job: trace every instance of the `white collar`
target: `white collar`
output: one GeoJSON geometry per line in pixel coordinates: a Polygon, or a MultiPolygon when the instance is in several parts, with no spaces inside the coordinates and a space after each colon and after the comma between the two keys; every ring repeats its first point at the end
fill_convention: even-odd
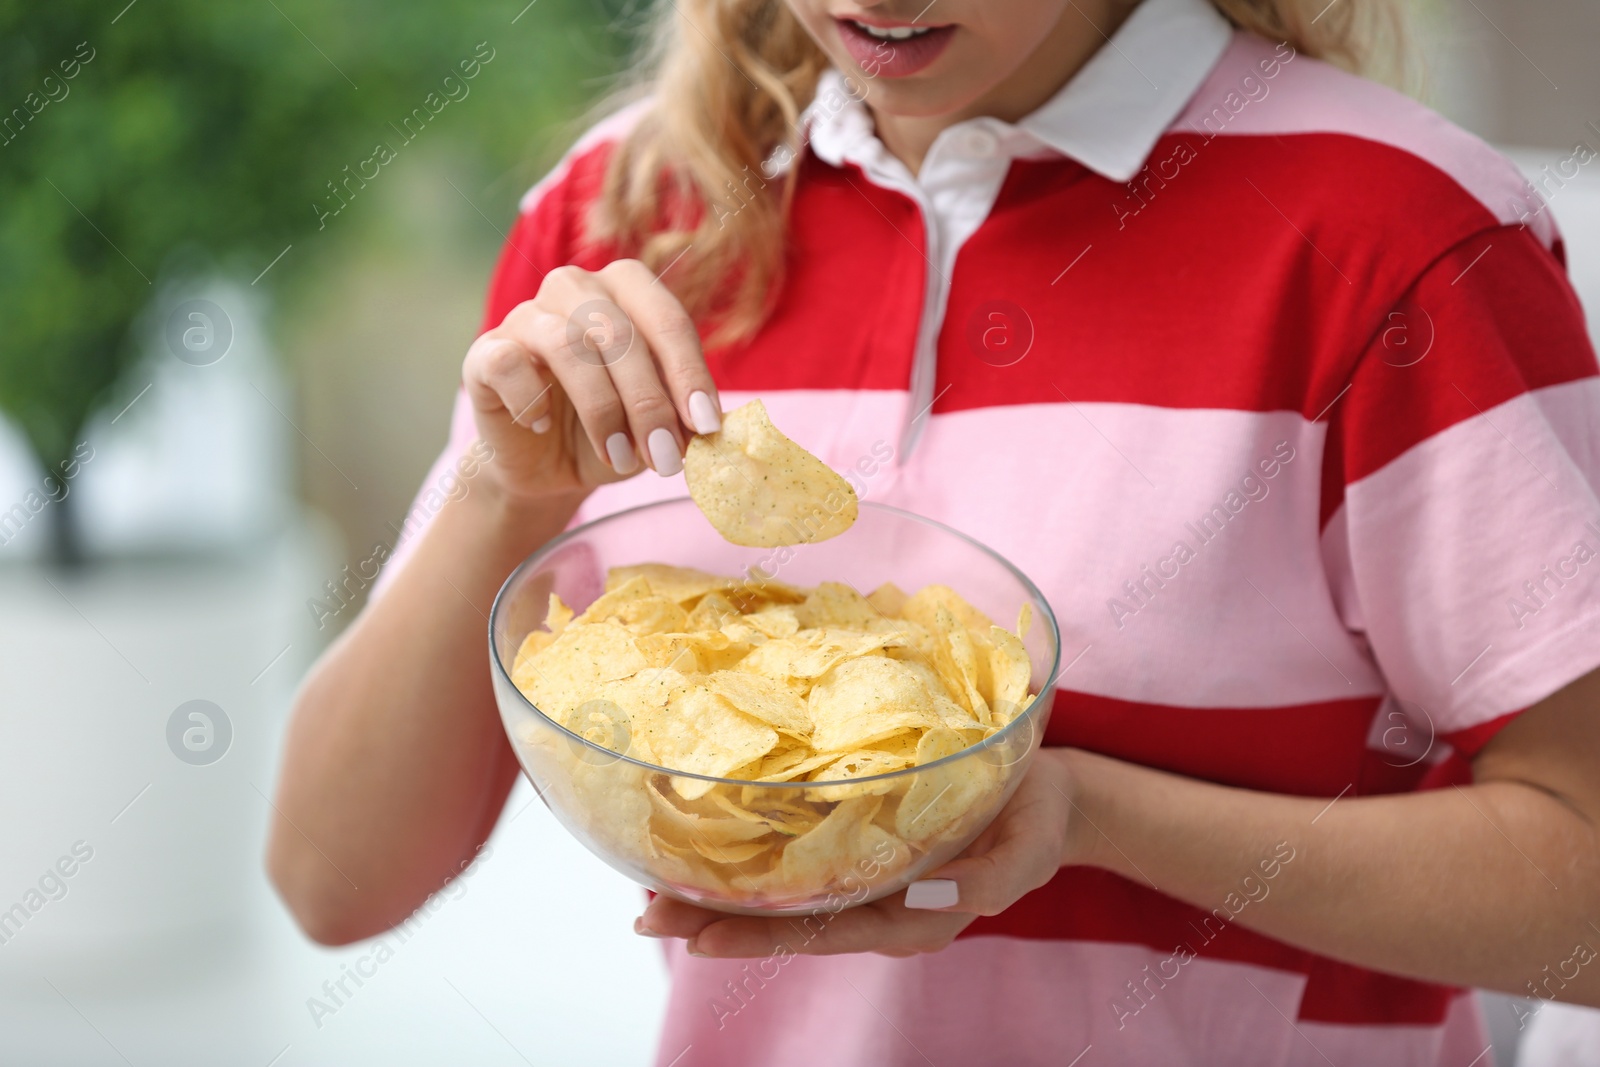
{"type": "MultiPolygon", "coordinates": [[[[1013,158],[1046,149],[1064,154],[1112,181],[1126,182],[1140,170],[1155,144],[1192,98],[1230,43],[1234,30],[1208,0],[1144,0],[1090,60],[1046,103],[1014,125],[992,118],[968,120],[995,133],[1005,153],[1013,158]]],[[[831,68],[821,77],[815,98],[801,119],[811,148],[822,160],[836,166],[878,156],[884,151],[875,134],[871,115],[839,70],[831,68]]]]}

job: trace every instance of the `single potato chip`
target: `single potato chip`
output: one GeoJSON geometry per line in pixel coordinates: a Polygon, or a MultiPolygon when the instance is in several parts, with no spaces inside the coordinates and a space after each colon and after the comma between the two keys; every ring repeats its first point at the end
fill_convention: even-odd
{"type": "Polygon", "coordinates": [[[989,661],[993,693],[992,706],[994,725],[1004,725],[1016,717],[1028,704],[1032,672],[1032,665],[1025,648],[1017,636],[997,626],[990,629],[989,661]]]}
{"type": "MultiPolygon", "coordinates": [[[[733,643],[727,636],[717,631],[704,632],[676,632],[643,634],[636,639],[636,645],[652,667],[667,667],[689,674],[696,674],[708,669],[712,660],[729,650],[733,643]]],[[[735,660],[742,658],[748,646],[737,649],[733,656],[735,660]]]]}
{"type": "MultiPolygon", "coordinates": [[[[994,785],[993,764],[983,760],[963,759],[935,768],[918,771],[913,782],[902,799],[896,815],[896,832],[899,837],[914,843],[945,834],[994,785]]],[[[937,727],[926,732],[919,743],[917,762],[919,767],[954,754],[966,747],[966,741],[954,731],[937,727]]]]}
{"type": "Polygon", "coordinates": [[[923,684],[907,665],[886,657],[860,657],[842,662],[816,683],[808,697],[808,711],[813,725],[812,746],[820,752],[849,753],[909,729],[925,729],[942,725],[942,719],[923,684]]]}
{"type": "Polygon", "coordinates": [[[797,616],[795,606],[786,604],[769,604],[743,616],[743,621],[758,630],[768,638],[792,636],[800,630],[801,624],[797,616]]]}
{"type": "MultiPolygon", "coordinates": [[[[813,773],[812,779],[819,782],[846,782],[890,773],[910,766],[915,757],[869,748],[847,754],[813,773]]],[[[906,789],[910,783],[903,778],[844,785],[828,784],[804,791],[808,800],[823,801],[838,801],[858,796],[886,794],[906,789]]]]}
{"type": "Polygon", "coordinates": [[[690,683],[684,673],[671,669],[648,668],[629,677],[605,682],[596,689],[594,697],[579,705],[563,719],[563,726],[615,751],[646,762],[659,763],[657,754],[650,749],[646,740],[635,736],[633,724],[650,718],[668,705],[672,693],[690,683]],[[616,710],[608,708],[594,709],[590,705],[598,701],[609,702],[616,710]],[[583,722],[574,721],[586,708],[590,710],[583,722]]]}
{"type": "Polygon", "coordinates": [[[818,768],[835,761],[838,757],[838,753],[811,753],[794,762],[786,761],[775,769],[767,769],[757,781],[768,782],[790,781],[801,778],[818,768]]]}
{"type": "Polygon", "coordinates": [[[990,711],[988,703],[983,694],[984,684],[989,665],[986,649],[982,659],[971,632],[959,624],[942,634],[948,644],[951,660],[954,664],[965,689],[968,700],[968,706],[980,723],[988,724],[990,720],[990,711]]]}
{"type": "Polygon", "coordinates": [[[862,854],[862,836],[884,801],[879,795],[846,799],[837,804],[820,823],[809,831],[785,845],[779,862],[780,880],[789,887],[806,888],[827,885],[852,869],[855,857],[862,854]]]}
{"type": "Polygon", "coordinates": [[[514,656],[511,672],[513,680],[522,673],[528,660],[534,655],[553,642],[557,635],[549,630],[534,630],[526,635],[514,656]]]}
{"type": "Polygon", "coordinates": [[[632,632],[639,635],[675,632],[682,632],[687,629],[688,613],[675,601],[661,596],[651,595],[630,602],[621,606],[613,617],[632,632]]]}
{"type": "Polygon", "coordinates": [[[653,816],[653,831],[664,840],[683,848],[692,848],[695,841],[720,846],[756,840],[767,835],[771,829],[765,822],[731,817],[723,814],[705,815],[685,810],[652,779],[644,787],[653,816]]]}
{"type": "Polygon", "coordinates": [[[886,582],[867,595],[866,599],[882,616],[893,618],[901,616],[903,607],[909,596],[892,582],[886,582]]]}
{"type": "Polygon", "coordinates": [[[738,670],[781,679],[808,680],[818,678],[844,660],[862,657],[884,648],[894,647],[904,643],[904,636],[894,632],[880,633],[863,633],[840,630],[806,630],[788,637],[772,639],[756,648],[737,665],[738,670]]]}
{"type": "Polygon", "coordinates": [[[775,428],[759,399],[725,414],[720,432],[691,438],[683,461],[690,497],[722,536],[736,545],[770,547],[816,542],[840,535],[854,523],[859,508],[855,491],[846,480],[775,428]]]}
{"type": "MultiPolygon", "coordinates": [[[[668,705],[635,722],[633,734],[656,754],[658,765],[685,772],[719,777],[764,755],[778,743],[778,735],[770,726],[748,717],[705,687],[696,685],[674,691],[668,705]]],[[[687,800],[704,795],[715,783],[697,779],[673,778],[674,789],[687,800]]]]}
{"type": "Polygon", "coordinates": [[[684,629],[694,631],[714,631],[743,617],[739,609],[721,590],[712,590],[701,597],[693,609],[687,615],[684,629]]]}
{"type": "Polygon", "coordinates": [[[770,841],[747,842],[734,844],[718,845],[703,842],[699,838],[692,841],[693,849],[708,861],[739,867],[748,864],[769,852],[773,845],[770,841]]]}
{"type": "Polygon", "coordinates": [[[605,585],[606,592],[614,591],[636,578],[644,578],[653,593],[687,605],[713,590],[726,587],[731,584],[731,579],[690,568],[651,563],[614,567],[608,572],[605,585]]]}
{"type": "MultiPolygon", "coordinates": [[[[705,677],[704,683],[707,688],[741,712],[768,725],[781,732],[803,740],[810,738],[812,726],[805,704],[791,687],[781,681],[742,671],[722,670],[705,677]]],[[[803,754],[807,750],[800,748],[795,750],[803,754]]]]}
{"type": "Polygon", "coordinates": [[[648,581],[642,577],[635,577],[604,592],[572,621],[576,623],[597,623],[615,618],[625,607],[652,595],[652,591],[648,581]]]}
{"type": "Polygon", "coordinates": [[[899,614],[904,618],[918,623],[930,629],[939,629],[935,622],[934,610],[941,605],[964,627],[986,633],[994,622],[948,586],[940,584],[929,584],[907,599],[899,614]]]}
{"type": "Polygon", "coordinates": [[[574,611],[553,591],[549,596],[546,620],[546,626],[552,634],[558,635],[574,617],[574,611]]]}
{"type": "Polygon", "coordinates": [[[943,603],[933,603],[929,609],[929,628],[933,636],[933,652],[930,665],[956,700],[972,713],[979,723],[987,725],[989,717],[987,704],[976,684],[976,657],[967,631],[943,603]]]}
{"type": "Polygon", "coordinates": [[[833,582],[823,582],[811,591],[804,602],[793,609],[800,626],[807,628],[820,628],[829,627],[867,629],[884,619],[883,613],[868,600],[849,585],[833,582]]]}
{"type": "Polygon", "coordinates": [[[615,622],[593,623],[572,622],[547,646],[527,659],[520,674],[513,677],[513,681],[535,706],[557,721],[569,711],[588,698],[602,683],[631,676],[648,665],[632,634],[615,622]]]}

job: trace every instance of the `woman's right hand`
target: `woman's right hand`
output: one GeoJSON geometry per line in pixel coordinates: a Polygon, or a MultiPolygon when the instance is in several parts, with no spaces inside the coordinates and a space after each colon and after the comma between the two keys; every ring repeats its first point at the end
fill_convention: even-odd
{"type": "Polygon", "coordinates": [[[494,461],[485,468],[505,495],[525,501],[588,490],[629,476],[647,465],[663,477],[678,473],[689,436],[720,429],[720,405],[691,317],[648,267],[636,260],[617,260],[595,273],[567,265],[548,272],[535,297],[515,307],[499,326],[483,334],[471,345],[462,367],[463,384],[472,405],[479,434],[494,450],[494,461]]]}

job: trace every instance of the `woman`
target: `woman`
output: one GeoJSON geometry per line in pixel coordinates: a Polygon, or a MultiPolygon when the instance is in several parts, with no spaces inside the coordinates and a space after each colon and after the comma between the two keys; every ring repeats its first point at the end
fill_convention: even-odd
{"type": "Polygon", "coordinates": [[[1007,810],[971,851],[904,895],[837,914],[820,933],[653,899],[635,929],[665,940],[674,983],[661,1064],[1471,1063],[1488,1047],[1468,986],[1599,1004],[1600,762],[1600,381],[1550,219],[1507,161],[1413,102],[1333,66],[1362,62],[1392,10],[1376,0],[1144,0],[936,0],[688,0],[666,9],[644,96],[594,129],[526,199],[492,285],[484,333],[467,353],[450,445],[420,497],[492,453],[392,559],[378,597],[324,658],[298,699],[269,861],[276,885],[310,936],[331,944],[374,935],[405,917],[491,832],[518,769],[498,722],[482,657],[483,612],[510,568],[565,527],[639,502],[677,495],[684,442],[718,427],[721,410],[759,394],[779,426],[839,470],[876,457],[865,495],[953,524],[1015,561],[1051,598],[1069,661],[1044,748],[1007,810]]]}

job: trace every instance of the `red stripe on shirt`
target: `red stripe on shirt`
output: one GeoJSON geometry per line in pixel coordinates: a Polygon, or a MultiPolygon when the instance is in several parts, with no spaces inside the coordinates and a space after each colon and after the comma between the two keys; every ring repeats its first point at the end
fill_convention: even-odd
{"type": "Polygon", "coordinates": [[[1137,703],[1059,689],[1046,733],[1046,744],[1076,747],[1169,772],[1244,788],[1301,796],[1333,796],[1359,782],[1367,752],[1366,741],[1381,699],[1375,696],[1312,704],[1251,708],[1189,708],[1137,703]]]}

